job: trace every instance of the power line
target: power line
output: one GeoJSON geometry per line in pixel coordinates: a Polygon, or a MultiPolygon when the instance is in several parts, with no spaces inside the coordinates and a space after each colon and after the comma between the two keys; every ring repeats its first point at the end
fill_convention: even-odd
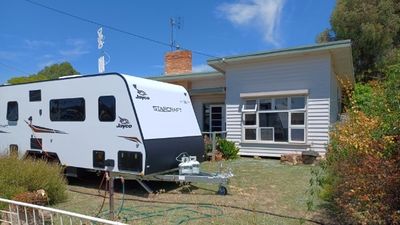
{"type": "MultiPolygon", "coordinates": [[[[171,47],[171,44],[157,40],[138,34],[133,33],[113,26],[97,22],[93,20],[89,19],[69,13],[40,3],[34,1],[28,0],[23,0],[29,3],[58,13],[67,16],[95,25],[104,27],[117,32],[121,33],[138,38],[157,44],[164,46],[171,47]]],[[[185,50],[189,50],[196,54],[214,58],[218,58],[219,57],[213,55],[198,51],[182,48],[181,49],[185,50]]]]}
{"type": "Polygon", "coordinates": [[[0,65],[1,65],[5,68],[9,69],[10,70],[18,71],[19,72],[24,74],[22,75],[27,75],[25,76],[29,75],[29,73],[14,66],[8,65],[0,61],[0,65]]]}

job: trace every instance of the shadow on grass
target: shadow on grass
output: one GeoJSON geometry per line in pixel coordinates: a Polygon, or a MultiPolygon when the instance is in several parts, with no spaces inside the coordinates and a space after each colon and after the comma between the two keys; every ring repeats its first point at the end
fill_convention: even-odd
{"type": "MultiPolygon", "coordinates": [[[[144,183],[150,187],[155,193],[183,194],[189,194],[196,190],[201,189],[188,183],[189,184],[181,184],[173,182],[153,181],[144,181],[144,183]]],[[[72,177],[67,178],[69,187],[70,186],[82,187],[86,188],[98,190],[104,192],[105,188],[105,181],[102,182],[103,176],[92,172],[83,172],[78,178],[72,177]]],[[[125,194],[140,197],[149,197],[150,195],[137,181],[133,180],[125,180],[125,194]]],[[[114,185],[114,191],[120,193],[124,192],[123,191],[121,180],[116,179],[114,185]]],[[[208,191],[211,193],[201,193],[201,195],[214,195],[217,191],[205,188],[200,188],[208,191]]]]}

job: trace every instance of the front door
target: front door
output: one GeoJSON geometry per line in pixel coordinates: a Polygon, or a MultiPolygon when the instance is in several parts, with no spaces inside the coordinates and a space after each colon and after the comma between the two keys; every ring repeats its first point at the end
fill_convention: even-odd
{"type": "Polygon", "coordinates": [[[217,132],[224,131],[225,129],[225,106],[223,105],[213,105],[209,104],[211,105],[204,105],[203,126],[203,131],[208,132],[217,132]]]}

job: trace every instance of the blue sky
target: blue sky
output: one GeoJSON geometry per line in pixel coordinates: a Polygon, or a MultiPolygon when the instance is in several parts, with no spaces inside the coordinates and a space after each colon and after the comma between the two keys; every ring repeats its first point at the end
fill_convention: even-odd
{"type": "MultiPolygon", "coordinates": [[[[166,43],[170,43],[170,34],[169,17],[182,18],[183,24],[182,28],[176,31],[176,41],[181,47],[220,57],[311,44],[315,43],[315,36],[329,25],[329,18],[335,4],[335,0],[235,0],[227,1],[201,0],[170,0],[166,1],[158,0],[135,1],[123,0],[116,1],[94,0],[57,0],[31,0],[39,3],[91,20],[166,43]]],[[[81,21],[32,4],[24,0],[0,0],[0,84],[11,77],[36,73],[45,66],[68,60],[82,74],[97,73],[97,59],[100,53],[97,47],[97,30],[99,26],[81,21]]],[[[104,50],[112,57],[106,67],[107,72],[114,71],[139,76],[155,76],[163,74],[164,55],[170,48],[104,28],[105,41],[104,50]]],[[[205,63],[209,56],[193,54],[193,71],[211,70],[205,63]]]]}

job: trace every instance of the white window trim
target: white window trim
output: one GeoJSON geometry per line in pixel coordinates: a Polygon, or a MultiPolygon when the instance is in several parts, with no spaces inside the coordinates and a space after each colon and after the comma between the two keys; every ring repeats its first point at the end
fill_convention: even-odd
{"type": "Polygon", "coordinates": [[[257,99],[246,99],[242,105],[242,112],[256,112],[258,108],[258,104],[259,100],[257,99]],[[254,100],[256,101],[254,108],[255,109],[245,109],[246,103],[246,101],[251,101],[254,100]]]}
{"type": "Polygon", "coordinates": [[[308,133],[307,124],[307,115],[308,111],[307,108],[308,96],[304,95],[280,96],[282,95],[272,96],[266,96],[262,95],[260,98],[254,99],[255,98],[249,99],[243,99],[243,101],[252,100],[256,100],[255,109],[249,110],[244,110],[245,103],[243,104],[242,109],[241,135],[241,141],[244,143],[274,144],[307,144],[307,131],[308,133]],[[273,135],[273,141],[261,140],[261,132],[260,128],[267,128],[265,127],[259,127],[259,113],[278,113],[281,112],[288,112],[288,142],[279,142],[275,141],[275,137],[273,135]],[[300,109],[291,109],[291,97],[298,97],[300,96],[304,96],[305,103],[304,108],[300,109]],[[304,113],[304,125],[291,125],[291,113],[304,113]],[[287,98],[288,110],[275,110],[275,98],[284,98],[287,98]],[[300,141],[292,140],[291,133],[291,129],[304,129],[304,141],[300,141]],[[261,99],[271,99],[271,110],[257,110],[259,104],[261,99]],[[256,125],[244,125],[244,120],[245,114],[256,114],[256,125]],[[245,129],[247,128],[252,129],[256,129],[256,140],[245,140],[245,129]]]}

